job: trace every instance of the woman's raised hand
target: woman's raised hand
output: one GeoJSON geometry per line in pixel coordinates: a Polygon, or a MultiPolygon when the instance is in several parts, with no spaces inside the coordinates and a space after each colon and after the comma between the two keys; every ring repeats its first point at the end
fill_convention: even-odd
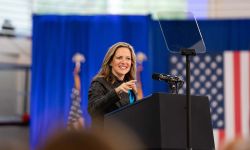
{"type": "Polygon", "coordinates": [[[136,80],[130,80],[130,81],[122,83],[122,84],[115,89],[116,93],[119,94],[123,92],[128,93],[129,90],[133,90],[134,93],[137,93],[136,82],[136,80]]]}

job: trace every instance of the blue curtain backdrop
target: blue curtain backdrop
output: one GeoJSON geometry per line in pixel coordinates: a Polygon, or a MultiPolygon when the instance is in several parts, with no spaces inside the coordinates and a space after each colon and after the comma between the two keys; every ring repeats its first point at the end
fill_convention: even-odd
{"type": "MultiPolygon", "coordinates": [[[[92,77],[98,72],[105,54],[109,47],[113,44],[119,41],[127,42],[134,46],[136,52],[140,51],[144,52],[151,60],[151,50],[149,47],[149,16],[64,16],[57,16],[53,15],[43,16],[35,15],[33,18],[33,31],[32,78],[31,105],[31,144],[33,148],[37,146],[38,142],[43,140],[50,133],[58,127],[58,124],[65,126],[69,110],[71,90],[73,86],[73,73],[74,65],[72,61],[72,56],[77,52],[84,54],[86,58],[86,62],[82,66],[81,70],[82,98],[83,115],[87,123],[89,123],[90,119],[87,113],[87,93],[92,77]]],[[[144,63],[144,69],[145,75],[143,75],[142,80],[145,86],[144,91],[147,96],[152,90],[150,81],[146,82],[150,76],[152,62],[149,61],[144,63]]]]}
{"type": "Polygon", "coordinates": [[[250,49],[250,20],[200,20],[202,21],[198,21],[202,34],[207,47],[207,52],[212,52],[228,50],[245,50],[250,49]]]}
{"type": "MultiPolygon", "coordinates": [[[[35,15],[33,17],[32,78],[31,105],[31,145],[33,148],[52,131],[58,127],[58,122],[64,127],[67,120],[70,102],[70,96],[73,85],[73,71],[74,65],[72,61],[72,56],[77,52],[84,54],[86,58],[86,62],[82,66],[81,70],[82,98],[82,107],[85,119],[89,124],[90,120],[86,110],[87,104],[87,92],[92,78],[98,71],[104,56],[109,46],[119,41],[124,41],[132,44],[137,52],[142,51],[147,55],[148,59],[144,64],[144,68],[142,76],[143,89],[146,96],[154,92],[167,91],[167,85],[159,81],[152,81],[151,76],[152,72],[159,72],[168,73],[168,59],[170,54],[165,46],[159,26],[158,22],[151,20],[149,16],[115,16],[111,15],[89,16],[65,16],[47,15],[43,16],[35,15]]],[[[210,53],[227,50],[250,49],[250,30],[248,29],[250,25],[250,20],[201,20],[198,21],[207,49],[208,53],[210,53]]],[[[164,28],[170,23],[175,21],[166,21],[164,28]]]]}

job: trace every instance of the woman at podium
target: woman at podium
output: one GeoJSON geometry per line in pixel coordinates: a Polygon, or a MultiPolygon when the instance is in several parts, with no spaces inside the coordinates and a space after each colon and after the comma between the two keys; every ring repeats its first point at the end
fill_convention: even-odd
{"type": "Polygon", "coordinates": [[[88,111],[92,118],[92,125],[97,124],[102,126],[104,114],[111,112],[119,108],[134,102],[136,99],[136,92],[137,94],[135,75],[136,77],[136,58],[133,47],[129,44],[124,42],[118,42],[110,47],[105,56],[103,61],[102,66],[97,74],[93,79],[90,86],[88,93],[88,111]]]}

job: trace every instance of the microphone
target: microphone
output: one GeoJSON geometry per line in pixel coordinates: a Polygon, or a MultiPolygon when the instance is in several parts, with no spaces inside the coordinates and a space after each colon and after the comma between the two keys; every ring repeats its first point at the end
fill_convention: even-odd
{"type": "Polygon", "coordinates": [[[152,79],[157,80],[162,80],[169,83],[178,82],[179,82],[183,83],[184,81],[177,76],[167,75],[168,74],[153,73],[152,75],[152,79]]]}
{"type": "Polygon", "coordinates": [[[170,75],[158,73],[153,73],[152,76],[153,79],[156,80],[160,80],[164,81],[168,83],[172,92],[173,93],[179,94],[178,93],[179,89],[183,86],[184,82],[182,78],[180,78],[177,76],[170,75]]]}

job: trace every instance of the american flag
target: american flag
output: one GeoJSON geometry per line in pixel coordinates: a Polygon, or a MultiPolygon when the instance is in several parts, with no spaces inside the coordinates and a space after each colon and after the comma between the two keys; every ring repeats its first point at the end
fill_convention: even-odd
{"type": "Polygon", "coordinates": [[[74,88],[72,90],[71,99],[71,103],[70,110],[68,118],[68,122],[67,125],[69,129],[73,129],[74,127],[74,123],[78,121],[78,119],[82,118],[81,102],[81,100],[80,91],[78,89],[74,88]]]}
{"type": "MultiPolygon", "coordinates": [[[[220,148],[224,141],[228,141],[232,140],[237,137],[248,137],[249,135],[250,120],[249,118],[250,114],[249,110],[250,104],[250,51],[224,51],[223,53],[203,54],[192,57],[190,65],[191,74],[190,78],[191,84],[191,95],[204,95],[209,97],[210,105],[210,109],[213,128],[214,134],[214,138],[216,149],[220,148]]],[[[171,74],[176,75],[182,75],[184,79],[186,74],[185,69],[185,57],[173,55],[170,59],[171,74]]],[[[184,84],[182,89],[178,92],[183,95],[187,84],[184,84]]]]}
{"type": "Polygon", "coordinates": [[[80,73],[81,63],[86,61],[84,55],[80,54],[81,53],[77,53],[73,56],[72,60],[75,62],[74,75],[74,86],[72,90],[71,97],[71,104],[68,119],[67,125],[68,129],[80,129],[84,127],[84,118],[82,117],[81,102],[81,92],[80,94],[81,88],[81,81],[79,73],[80,73]]]}

